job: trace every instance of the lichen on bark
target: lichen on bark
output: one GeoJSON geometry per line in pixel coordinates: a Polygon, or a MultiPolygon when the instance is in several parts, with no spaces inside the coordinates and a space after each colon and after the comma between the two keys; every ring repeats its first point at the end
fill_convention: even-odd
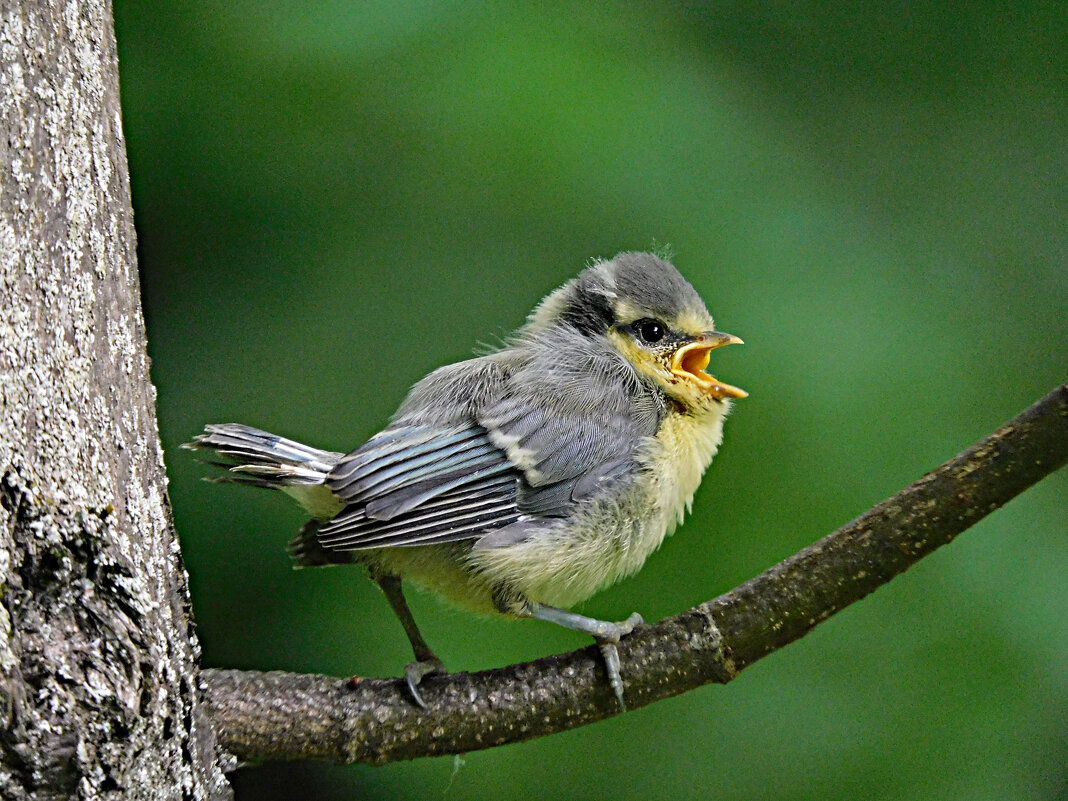
{"type": "Polygon", "coordinates": [[[0,8],[0,369],[0,795],[3,799],[66,797],[224,798],[229,792],[214,755],[214,739],[196,688],[198,648],[190,623],[187,584],[171,522],[140,305],[110,3],[4,2],[0,8]]]}

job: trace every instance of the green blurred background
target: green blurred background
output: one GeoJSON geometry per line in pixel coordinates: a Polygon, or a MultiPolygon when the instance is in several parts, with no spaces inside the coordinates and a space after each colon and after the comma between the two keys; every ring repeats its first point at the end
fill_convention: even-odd
{"type": "MultiPolygon", "coordinates": [[[[243,421],[335,450],[353,448],[382,426],[415,379],[516,327],[537,301],[594,257],[671,242],[679,266],[706,299],[721,328],[744,337],[747,346],[714,354],[713,371],[752,394],[739,404],[690,520],[635,577],[590,601],[582,611],[615,620],[637,609],[654,621],[717,595],[807,545],[990,431],[1068,377],[1068,6],[1064,4],[566,3],[117,2],[115,8],[146,313],[174,506],[207,665],[397,676],[410,652],[379,592],[355,569],[292,572],[282,547],[303,518],[282,496],[199,483],[204,468],[176,447],[208,422],[243,421]]],[[[238,798],[1008,799],[1065,798],[1068,769],[1068,473],[1061,471],[875,595],[721,687],[711,687],[575,732],[483,753],[385,766],[270,765],[238,772],[238,798]]],[[[477,670],[584,646],[586,639],[549,625],[476,619],[417,593],[412,604],[428,638],[452,670],[477,670]]]]}

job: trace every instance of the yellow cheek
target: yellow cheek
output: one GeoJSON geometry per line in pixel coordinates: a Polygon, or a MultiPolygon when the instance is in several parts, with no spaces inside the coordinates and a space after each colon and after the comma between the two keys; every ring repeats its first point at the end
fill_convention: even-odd
{"type": "Polygon", "coordinates": [[[614,345],[624,356],[639,374],[652,378],[662,385],[669,379],[674,378],[668,369],[667,365],[648,352],[637,345],[632,338],[615,330],[610,330],[608,334],[614,345]]]}
{"type": "Polygon", "coordinates": [[[640,375],[650,378],[670,396],[687,408],[707,402],[706,393],[693,383],[674,375],[670,370],[668,363],[669,355],[663,361],[637,345],[632,338],[614,330],[610,330],[608,334],[616,347],[640,375]]]}

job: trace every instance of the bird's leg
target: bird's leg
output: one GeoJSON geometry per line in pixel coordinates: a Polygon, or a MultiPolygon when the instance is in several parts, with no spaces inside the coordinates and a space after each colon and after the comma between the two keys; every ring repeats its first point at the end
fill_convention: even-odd
{"type": "Polygon", "coordinates": [[[620,675],[620,661],[616,645],[622,637],[632,632],[635,627],[644,623],[642,617],[637,613],[632,614],[627,620],[620,622],[603,621],[547,605],[531,602],[529,606],[529,615],[533,618],[558,624],[572,630],[591,635],[597,642],[604,658],[609,682],[622,709],[626,710],[623,692],[623,684],[620,675]]]}
{"type": "Polygon", "coordinates": [[[427,706],[417,689],[420,682],[426,675],[443,674],[447,672],[442,662],[426,643],[415,622],[402,591],[401,578],[391,575],[373,575],[372,576],[382,590],[396,615],[400,621],[411,644],[416,661],[405,665],[405,676],[408,688],[414,701],[423,709],[427,706]]]}

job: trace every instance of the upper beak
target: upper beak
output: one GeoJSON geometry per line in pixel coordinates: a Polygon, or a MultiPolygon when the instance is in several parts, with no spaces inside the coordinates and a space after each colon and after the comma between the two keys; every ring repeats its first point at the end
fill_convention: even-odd
{"type": "Polygon", "coordinates": [[[748,393],[741,389],[724,383],[704,372],[710,362],[710,351],[730,344],[744,344],[740,337],[716,331],[711,331],[704,334],[696,340],[681,347],[674,353],[671,363],[671,372],[675,375],[693,381],[716,399],[747,397],[748,393]]]}

